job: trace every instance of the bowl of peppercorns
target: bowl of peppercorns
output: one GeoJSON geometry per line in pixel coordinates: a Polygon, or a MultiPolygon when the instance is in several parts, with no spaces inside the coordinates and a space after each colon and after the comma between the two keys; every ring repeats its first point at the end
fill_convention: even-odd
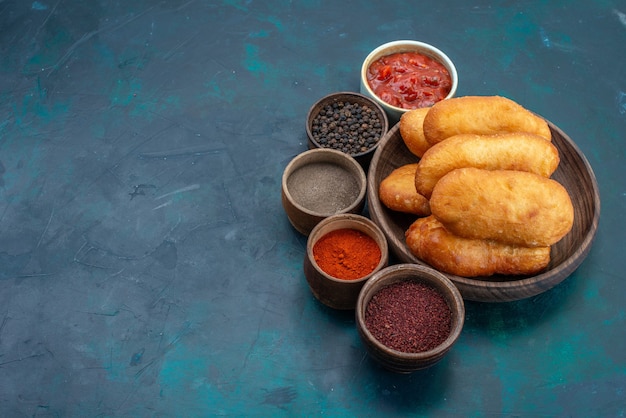
{"type": "Polygon", "coordinates": [[[307,116],[306,128],[309,149],[325,148],[338,150],[353,157],[366,169],[381,138],[387,133],[389,126],[387,115],[381,106],[370,98],[356,92],[337,92],[325,96],[316,102],[310,109],[307,116]]]}
{"type": "Polygon", "coordinates": [[[358,331],[368,353],[386,369],[400,373],[408,373],[432,366],[438,362],[448,353],[459,337],[464,323],[465,309],[462,297],[455,285],[443,274],[431,268],[415,264],[398,264],[383,269],[374,274],[365,284],[359,294],[356,309],[356,322],[358,331]]]}

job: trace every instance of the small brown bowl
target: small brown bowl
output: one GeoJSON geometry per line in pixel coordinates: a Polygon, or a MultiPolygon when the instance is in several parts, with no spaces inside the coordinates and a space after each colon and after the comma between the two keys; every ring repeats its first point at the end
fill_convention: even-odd
{"type": "MultiPolygon", "coordinates": [[[[379,141],[387,132],[389,128],[389,122],[386,113],[380,105],[370,98],[358,93],[350,92],[336,92],[328,95],[322,98],[313,105],[308,112],[306,124],[306,129],[308,140],[308,145],[309,149],[320,148],[336,149],[346,153],[354,158],[365,168],[367,168],[379,141]],[[315,138],[322,138],[327,139],[329,136],[314,132],[314,122],[317,116],[329,106],[339,106],[343,103],[347,103],[358,106],[362,109],[367,106],[373,113],[378,121],[376,125],[376,131],[380,130],[379,135],[367,139],[362,132],[354,133],[353,137],[357,137],[357,141],[363,141],[363,148],[356,150],[343,149],[339,142],[332,144],[328,142],[323,143],[315,138]]],[[[360,123],[362,116],[354,118],[360,123]]],[[[337,131],[331,128],[330,131],[336,133],[337,131]]]]}
{"type": "Polygon", "coordinates": [[[367,184],[364,170],[353,158],[339,151],[321,148],[303,152],[292,159],[283,172],[281,198],[283,207],[290,222],[296,230],[305,235],[309,234],[318,223],[329,216],[341,213],[361,213],[364,207],[367,184]]]}
{"type": "Polygon", "coordinates": [[[373,275],[363,287],[358,298],[356,309],[356,323],[359,334],[370,356],[387,369],[399,373],[408,373],[429,367],[437,363],[448,353],[459,337],[464,324],[465,312],[464,303],[460,293],[453,283],[442,274],[431,268],[414,264],[398,264],[386,268],[373,275]],[[429,286],[441,294],[447,303],[451,313],[451,324],[450,331],[446,339],[438,346],[427,351],[412,353],[399,351],[388,347],[374,337],[366,325],[366,308],[374,296],[383,288],[404,281],[412,281],[429,286]]]}
{"type": "Polygon", "coordinates": [[[363,216],[352,214],[339,214],[327,218],[320,222],[312,231],[308,238],[306,254],[304,260],[304,271],[306,279],[313,294],[320,302],[332,308],[340,310],[347,310],[354,309],[361,289],[367,280],[377,272],[388,265],[388,248],[385,236],[375,223],[363,216]],[[313,252],[316,243],[327,234],[338,229],[353,229],[364,233],[374,239],[381,252],[381,257],[379,262],[372,272],[360,278],[352,280],[347,280],[333,277],[322,270],[315,260],[313,252]]]}

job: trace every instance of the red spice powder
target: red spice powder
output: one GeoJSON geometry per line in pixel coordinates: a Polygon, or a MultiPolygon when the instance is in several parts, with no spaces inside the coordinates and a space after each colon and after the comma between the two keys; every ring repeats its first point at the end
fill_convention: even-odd
{"type": "Polygon", "coordinates": [[[332,231],[326,234],[316,242],[313,248],[313,253],[315,261],[320,268],[322,270],[329,275],[339,279],[348,280],[353,280],[361,278],[372,272],[381,260],[381,251],[375,240],[365,233],[355,229],[345,228],[332,231]]]}
{"type": "Polygon", "coordinates": [[[428,285],[412,281],[402,281],[382,288],[374,295],[366,307],[365,322],[368,329],[376,339],[386,346],[401,352],[414,353],[428,351],[440,345],[451,333],[452,317],[451,311],[444,297],[435,289],[428,285]]]}

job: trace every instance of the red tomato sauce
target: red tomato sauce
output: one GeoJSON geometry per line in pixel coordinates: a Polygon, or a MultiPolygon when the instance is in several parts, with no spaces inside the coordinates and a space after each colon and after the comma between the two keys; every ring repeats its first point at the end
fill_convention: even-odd
{"type": "Polygon", "coordinates": [[[377,96],[387,103],[400,108],[413,109],[424,107],[428,107],[445,98],[450,93],[452,82],[451,77],[447,69],[439,62],[427,56],[413,52],[405,52],[392,54],[382,57],[370,64],[367,73],[367,79],[371,88],[377,96]]]}

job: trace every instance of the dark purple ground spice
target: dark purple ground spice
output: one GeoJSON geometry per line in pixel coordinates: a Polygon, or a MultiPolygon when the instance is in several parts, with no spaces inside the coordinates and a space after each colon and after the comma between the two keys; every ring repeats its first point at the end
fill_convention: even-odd
{"type": "Polygon", "coordinates": [[[382,288],[374,295],[366,307],[365,318],[366,326],[375,338],[387,347],[403,352],[414,353],[428,351],[438,346],[449,336],[451,329],[451,311],[444,297],[435,289],[427,285],[412,281],[402,281],[382,288]]]}

